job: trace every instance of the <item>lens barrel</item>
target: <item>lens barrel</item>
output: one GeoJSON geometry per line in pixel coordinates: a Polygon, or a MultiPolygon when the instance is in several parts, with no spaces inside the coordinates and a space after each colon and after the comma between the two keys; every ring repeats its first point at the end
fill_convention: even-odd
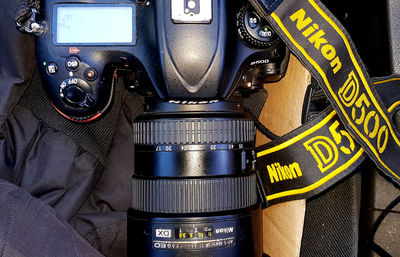
{"type": "Polygon", "coordinates": [[[224,256],[262,256],[261,212],[258,202],[254,147],[255,128],[251,119],[243,112],[240,102],[219,102],[217,103],[186,106],[181,104],[165,103],[156,104],[134,121],[135,169],[132,181],[132,205],[128,213],[128,256],[224,256]]]}

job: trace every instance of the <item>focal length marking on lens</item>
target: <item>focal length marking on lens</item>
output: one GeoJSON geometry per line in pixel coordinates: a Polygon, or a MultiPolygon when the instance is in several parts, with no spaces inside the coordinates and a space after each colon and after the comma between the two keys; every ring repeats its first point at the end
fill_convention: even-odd
{"type": "Polygon", "coordinates": [[[137,145],[135,146],[138,151],[161,152],[169,152],[190,151],[212,151],[231,150],[235,151],[236,150],[243,150],[252,149],[252,144],[204,144],[202,145],[153,145],[155,146],[147,145],[137,145]]]}

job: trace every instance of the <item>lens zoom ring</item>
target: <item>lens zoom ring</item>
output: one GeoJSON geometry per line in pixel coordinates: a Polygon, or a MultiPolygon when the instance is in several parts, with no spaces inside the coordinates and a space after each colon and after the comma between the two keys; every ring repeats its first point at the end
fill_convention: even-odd
{"type": "Polygon", "coordinates": [[[143,212],[166,213],[203,213],[233,210],[254,206],[257,202],[256,179],[256,175],[253,174],[249,176],[233,178],[215,178],[193,179],[168,179],[150,180],[133,178],[132,189],[132,208],[143,212]]]}
{"type": "Polygon", "coordinates": [[[134,144],[141,144],[156,145],[159,144],[196,144],[219,143],[237,143],[250,142],[254,141],[255,129],[253,121],[252,120],[241,120],[165,120],[143,121],[138,121],[134,123],[134,144]]]}

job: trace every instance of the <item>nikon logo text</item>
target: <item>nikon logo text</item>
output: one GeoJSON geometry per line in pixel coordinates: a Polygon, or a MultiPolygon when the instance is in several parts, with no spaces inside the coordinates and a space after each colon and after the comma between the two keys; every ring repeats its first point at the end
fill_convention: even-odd
{"type": "Polygon", "coordinates": [[[303,176],[302,172],[298,163],[296,162],[293,163],[289,165],[283,165],[283,166],[279,163],[278,162],[273,164],[267,165],[267,168],[269,175],[271,183],[279,182],[285,180],[290,180],[298,178],[303,176]]]}
{"type": "Polygon", "coordinates": [[[342,63],[337,55],[336,49],[323,37],[326,34],[324,30],[320,29],[319,25],[317,23],[313,23],[313,20],[309,17],[305,18],[306,14],[305,9],[301,9],[291,15],[290,18],[293,22],[296,22],[296,26],[299,31],[302,31],[303,36],[307,38],[309,42],[313,44],[315,48],[321,52],[324,58],[330,61],[330,65],[335,75],[342,67],[342,63]]]}
{"type": "Polygon", "coordinates": [[[216,234],[227,233],[233,233],[234,229],[233,227],[229,227],[225,228],[217,228],[216,230],[216,234]]]}

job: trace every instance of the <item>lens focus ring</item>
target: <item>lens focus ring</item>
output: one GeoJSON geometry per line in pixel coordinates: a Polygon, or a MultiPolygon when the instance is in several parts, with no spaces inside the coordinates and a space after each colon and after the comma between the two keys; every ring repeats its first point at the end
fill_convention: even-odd
{"type": "Polygon", "coordinates": [[[248,176],[238,177],[209,178],[193,179],[161,179],[155,180],[149,179],[133,178],[132,185],[132,208],[139,211],[158,213],[203,213],[235,210],[249,207],[257,204],[256,175],[253,174],[248,176]]]}
{"type": "Polygon", "coordinates": [[[135,122],[133,126],[134,132],[134,143],[137,144],[153,145],[164,144],[197,144],[220,143],[237,143],[252,142],[254,141],[255,129],[253,121],[245,119],[229,120],[192,120],[188,119],[182,120],[171,120],[162,120],[140,121],[135,122]]]}

